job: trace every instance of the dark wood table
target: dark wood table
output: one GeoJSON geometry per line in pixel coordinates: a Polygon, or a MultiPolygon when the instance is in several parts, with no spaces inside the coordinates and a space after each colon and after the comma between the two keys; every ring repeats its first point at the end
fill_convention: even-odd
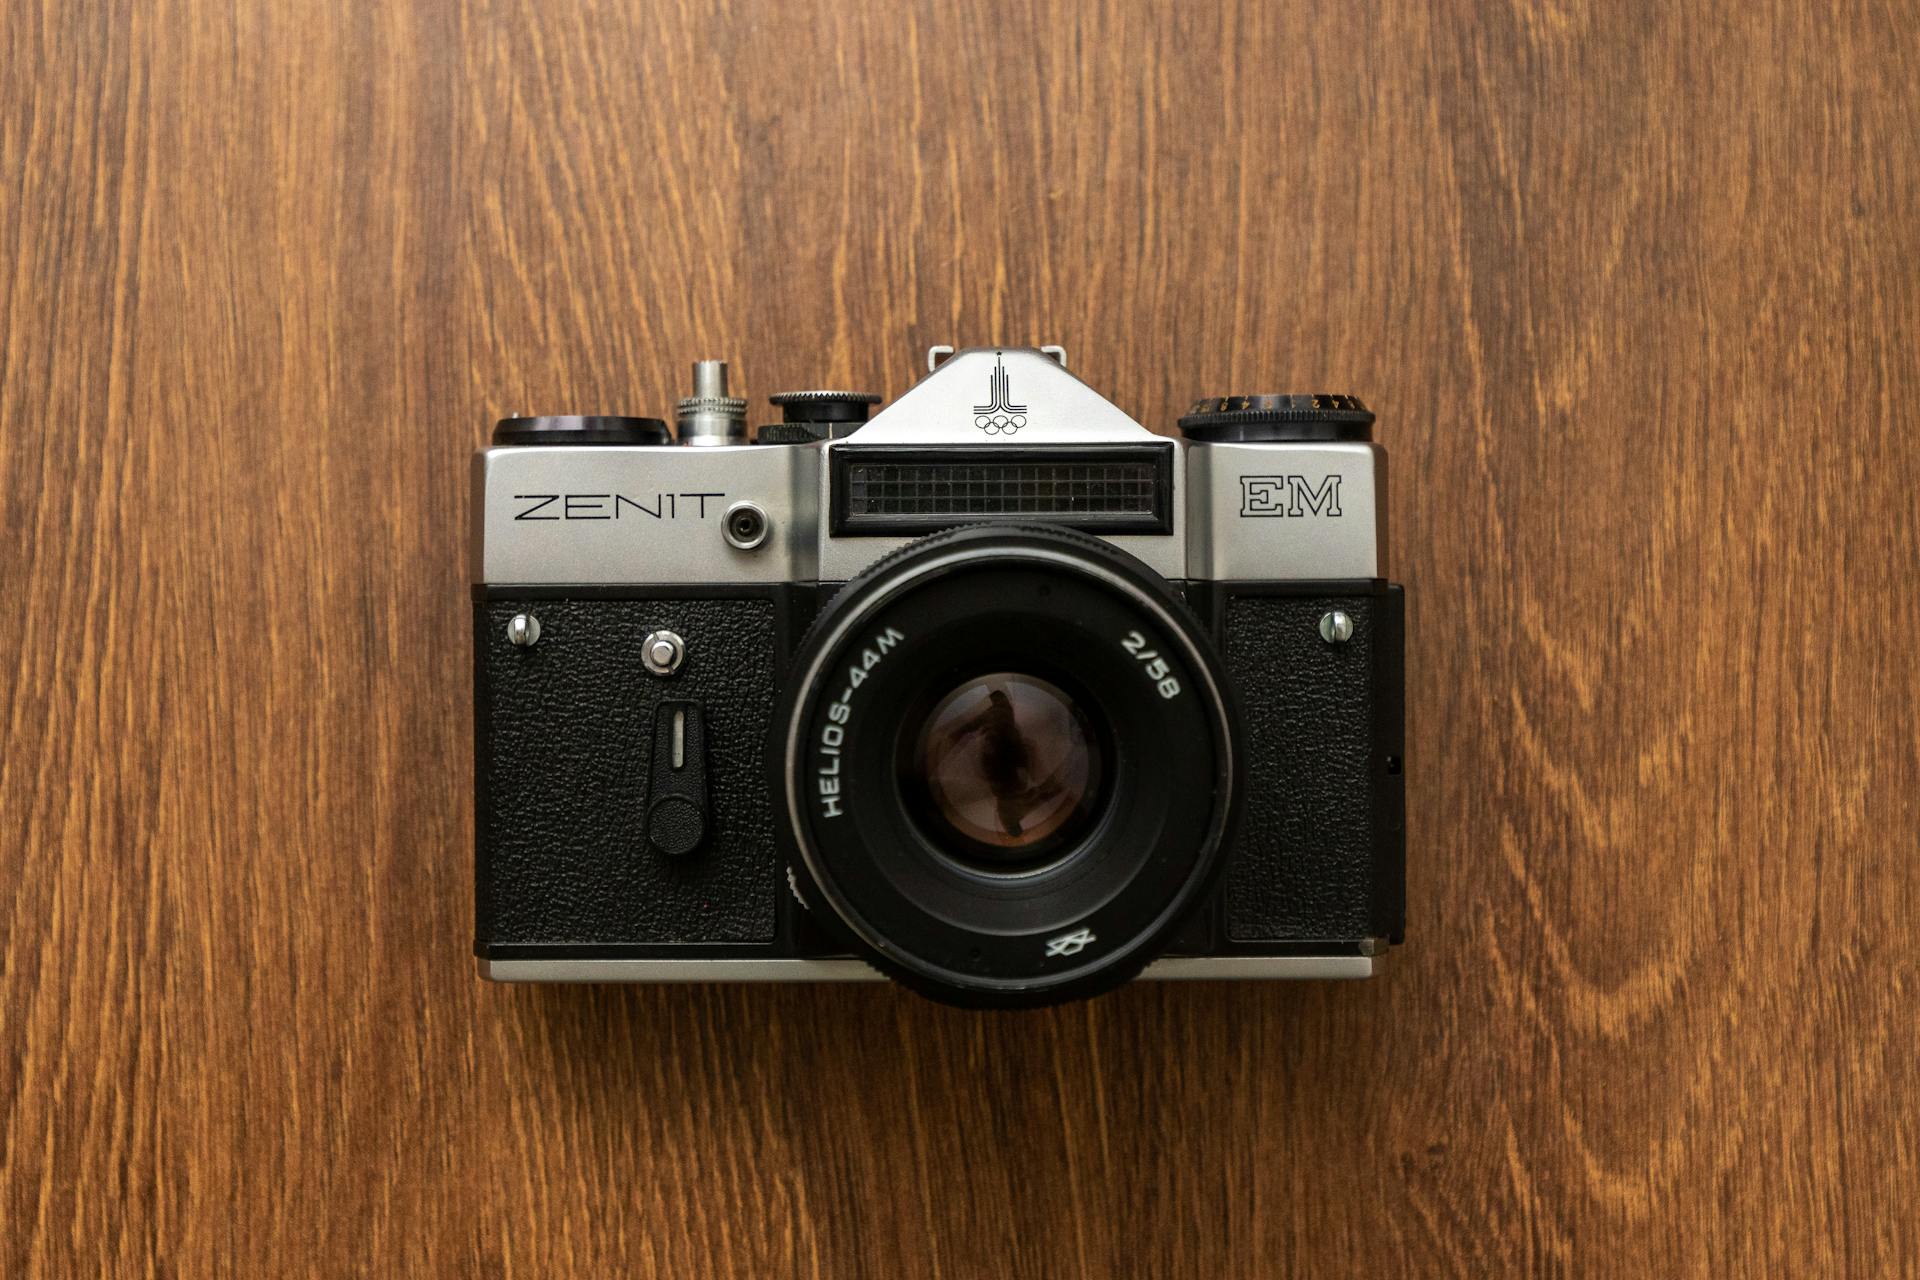
{"type": "Polygon", "coordinates": [[[1158,5],[468,3],[311,6],[180,1],[17,7],[0,39],[0,1017],[0,1275],[602,1276],[1891,1275],[1920,1268],[1916,823],[1920,821],[1920,347],[1920,38],[1901,5],[1158,5]],[[480,984],[472,967],[467,459],[496,415],[539,407],[667,412],[696,356],[731,356],[753,395],[824,382],[900,394],[933,342],[1064,342],[1080,375],[1161,430],[1201,393],[1353,389],[1378,408],[1392,462],[1393,575],[1409,584],[1409,942],[1370,984],[1148,986],[1038,1015],[969,1015],[885,987],[521,989],[480,984]]]}

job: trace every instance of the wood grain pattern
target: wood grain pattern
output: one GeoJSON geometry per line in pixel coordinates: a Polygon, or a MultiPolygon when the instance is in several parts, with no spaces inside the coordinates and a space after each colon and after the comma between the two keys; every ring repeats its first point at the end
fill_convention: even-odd
{"type": "Polygon", "coordinates": [[[1920,302],[1920,40],[1907,7],[1865,0],[1707,5],[936,3],[356,3],[22,1],[0,30],[0,1071],[0,1275],[898,1276],[1911,1274],[1920,1269],[1916,822],[1920,820],[1920,302]],[[968,1016],[885,989],[500,989],[472,977],[464,462],[494,416],[529,407],[663,410],[692,357],[730,353],[755,393],[825,381],[902,392],[929,342],[1064,341],[1082,374],[1144,420],[1167,425],[1191,395],[1249,389],[1351,387],[1379,406],[1394,463],[1392,553],[1410,592],[1410,944],[1371,985],[1144,987],[1039,1016],[968,1016]]]}

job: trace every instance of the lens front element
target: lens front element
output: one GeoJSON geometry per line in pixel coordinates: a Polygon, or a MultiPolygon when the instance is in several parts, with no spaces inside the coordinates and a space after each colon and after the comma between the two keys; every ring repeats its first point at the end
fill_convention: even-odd
{"type": "Polygon", "coordinates": [[[1098,810],[1105,754],[1087,710],[1054,683],[1034,675],[1000,671],[966,679],[934,705],[914,733],[902,737],[911,743],[899,781],[907,806],[936,847],[965,864],[991,872],[1017,871],[1041,864],[1072,846],[1087,833],[1098,810]]]}

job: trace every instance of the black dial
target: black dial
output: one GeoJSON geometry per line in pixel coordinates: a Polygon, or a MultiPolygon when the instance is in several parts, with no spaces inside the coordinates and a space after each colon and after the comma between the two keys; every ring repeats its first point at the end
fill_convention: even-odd
{"type": "Polygon", "coordinates": [[[808,390],[775,394],[769,400],[781,409],[783,422],[762,427],[757,438],[763,443],[806,443],[849,435],[867,421],[872,406],[880,402],[880,397],[870,393],[835,390],[808,390]]]}
{"type": "Polygon", "coordinates": [[[1186,438],[1209,442],[1347,441],[1370,441],[1375,415],[1355,396],[1323,393],[1303,394],[1296,393],[1215,397],[1198,400],[1178,424],[1186,438]]]}
{"type": "Polygon", "coordinates": [[[670,442],[666,424],[658,418],[603,415],[553,415],[546,416],[511,417],[498,420],[491,439],[494,445],[664,445],[670,442]]]}

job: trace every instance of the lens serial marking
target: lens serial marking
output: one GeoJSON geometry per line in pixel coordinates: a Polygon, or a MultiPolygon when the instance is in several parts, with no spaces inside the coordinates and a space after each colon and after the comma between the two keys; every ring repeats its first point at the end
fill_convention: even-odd
{"type": "Polygon", "coordinates": [[[816,753],[821,758],[815,769],[817,794],[822,818],[833,818],[843,815],[841,765],[847,725],[851,719],[853,694],[888,653],[907,637],[899,629],[890,626],[864,647],[859,658],[848,667],[848,680],[838,697],[827,705],[827,722],[821,727],[816,753]]]}

